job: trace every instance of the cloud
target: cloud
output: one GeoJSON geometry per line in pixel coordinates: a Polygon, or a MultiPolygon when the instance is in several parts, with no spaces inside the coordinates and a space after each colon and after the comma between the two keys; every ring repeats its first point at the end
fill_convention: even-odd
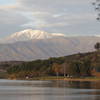
{"type": "Polygon", "coordinates": [[[13,6],[3,6],[5,7],[1,6],[3,7],[0,6],[0,36],[6,36],[7,34],[11,34],[13,32],[18,31],[22,29],[20,26],[23,24],[28,22],[29,21],[25,18],[24,17],[23,15],[19,14],[19,12],[18,12],[15,10],[13,10],[17,7],[13,6]]]}
{"type": "Polygon", "coordinates": [[[74,10],[75,11],[76,10],[78,9],[76,8],[81,9],[82,5],[84,7],[86,5],[91,5],[92,0],[17,0],[19,1],[19,5],[23,8],[27,8],[24,10],[28,9],[27,10],[39,11],[44,12],[42,11],[46,12],[59,13],[60,12],[61,13],[65,11],[65,12],[71,10],[69,11],[74,10]]]}
{"type": "Polygon", "coordinates": [[[1,4],[0,9],[0,23],[2,23],[0,26],[0,33],[5,34],[14,32],[22,30],[26,28],[30,28],[37,29],[46,30],[50,32],[61,32],[66,33],[68,30],[69,34],[71,31],[73,34],[77,34],[77,32],[79,32],[78,34],[85,34],[81,32],[85,31],[84,30],[84,26],[86,31],[87,30],[88,30],[86,26],[87,26],[87,22],[92,24],[90,25],[92,29],[92,26],[96,25],[94,12],[91,6],[91,4],[92,0],[14,0],[16,1],[15,4],[11,5],[7,5],[7,4],[2,6],[1,4]],[[75,27],[77,28],[74,28],[75,27]],[[8,31],[5,31],[6,30],[8,31]]]}

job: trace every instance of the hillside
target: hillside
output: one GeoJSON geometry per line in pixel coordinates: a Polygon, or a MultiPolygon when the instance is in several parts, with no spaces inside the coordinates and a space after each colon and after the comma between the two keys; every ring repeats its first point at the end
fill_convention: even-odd
{"type": "Polygon", "coordinates": [[[39,60],[27,62],[15,62],[17,63],[11,62],[9,63],[5,62],[6,63],[0,63],[0,67],[1,65],[0,69],[2,69],[8,72],[9,77],[12,77],[21,78],[21,79],[26,77],[27,76],[31,77],[46,76],[55,76],[58,72],[60,76],[63,76],[64,74],[69,75],[74,77],[85,76],[91,76],[94,74],[92,73],[94,69],[99,73],[100,71],[100,52],[98,51],[95,52],[81,53],[80,53],[68,56],[55,58],[51,58],[44,60],[39,60]]]}

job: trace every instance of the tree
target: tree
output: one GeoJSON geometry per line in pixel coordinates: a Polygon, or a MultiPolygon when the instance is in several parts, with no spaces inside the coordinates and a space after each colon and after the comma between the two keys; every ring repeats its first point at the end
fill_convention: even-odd
{"type": "Polygon", "coordinates": [[[69,73],[69,75],[76,77],[76,76],[80,76],[80,62],[76,61],[72,61],[70,64],[69,73]]]}
{"type": "Polygon", "coordinates": [[[90,59],[85,59],[87,58],[83,59],[82,63],[81,61],[80,72],[81,76],[90,76],[91,74],[91,63],[90,59]]]}
{"type": "Polygon", "coordinates": [[[64,78],[66,77],[66,63],[63,63],[62,66],[63,66],[63,70],[64,78]]]}
{"type": "Polygon", "coordinates": [[[96,18],[99,22],[100,20],[100,0],[94,0],[96,1],[92,3],[92,4],[97,12],[97,18],[96,18]]]}
{"type": "Polygon", "coordinates": [[[94,47],[96,50],[100,50],[100,43],[98,42],[97,42],[94,47]]]}
{"type": "Polygon", "coordinates": [[[61,66],[59,64],[55,63],[54,63],[52,67],[52,69],[56,74],[57,78],[58,78],[60,70],[61,70],[61,66]]]}

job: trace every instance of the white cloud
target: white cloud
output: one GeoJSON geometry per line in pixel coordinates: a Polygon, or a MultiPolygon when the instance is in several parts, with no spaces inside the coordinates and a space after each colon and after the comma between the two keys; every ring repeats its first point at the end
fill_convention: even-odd
{"type": "Polygon", "coordinates": [[[91,4],[92,0],[16,0],[16,3],[13,5],[8,5],[0,6],[0,23],[2,23],[1,27],[3,27],[0,31],[5,33],[9,33],[16,31],[16,29],[20,31],[22,29],[28,28],[39,29],[50,31],[64,32],[68,31],[74,33],[75,35],[78,30],[79,34],[81,34],[84,29],[84,26],[86,29],[84,30],[88,30],[86,26],[88,21],[88,23],[93,23],[89,26],[94,26],[94,24],[96,25],[94,12],[91,6],[92,6],[91,4]],[[6,32],[5,31],[5,27],[8,31],[6,32]],[[77,28],[75,29],[73,28],[77,26],[77,28]],[[79,26],[80,28],[80,29],[78,28],[79,26]]]}

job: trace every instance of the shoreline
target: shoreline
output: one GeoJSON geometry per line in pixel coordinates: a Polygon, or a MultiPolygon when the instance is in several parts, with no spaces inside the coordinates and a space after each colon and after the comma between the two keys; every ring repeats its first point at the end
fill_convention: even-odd
{"type": "Polygon", "coordinates": [[[97,78],[93,77],[87,78],[89,77],[83,78],[61,78],[59,77],[58,79],[55,77],[43,77],[39,78],[28,79],[26,80],[30,80],[59,80],[57,81],[62,80],[70,82],[69,81],[75,82],[79,81],[80,82],[100,82],[100,78],[95,77],[97,78]]]}
{"type": "MultiPolygon", "coordinates": [[[[75,82],[79,81],[80,82],[100,82],[100,78],[98,77],[89,77],[77,78],[79,77],[73,78],[67,78],[66,76],[66,78],[59,76],[58,78],[55,76],[43,76],[45,77],[40,77],[26,78],[13,78],[9,77],[4,79],[15,80],[30,80],[28,81],[41,80],[43,81],[48,80],[59,80],[57,81],[62,80],[70,82],[69,81],[75,82]]],[[[2,77],[1,79],[3,79],[2,77]]]]}
{"type": "Polygon", "coordinates": [[[74,78],[70,79],[66,78],[63,80],[68,81],[72,81],[76,82],[74,81],[85,82],[100,82],[100,79],[88,79],[90,78],[84,79],[81,78],[75,79],[74,78]]]}

